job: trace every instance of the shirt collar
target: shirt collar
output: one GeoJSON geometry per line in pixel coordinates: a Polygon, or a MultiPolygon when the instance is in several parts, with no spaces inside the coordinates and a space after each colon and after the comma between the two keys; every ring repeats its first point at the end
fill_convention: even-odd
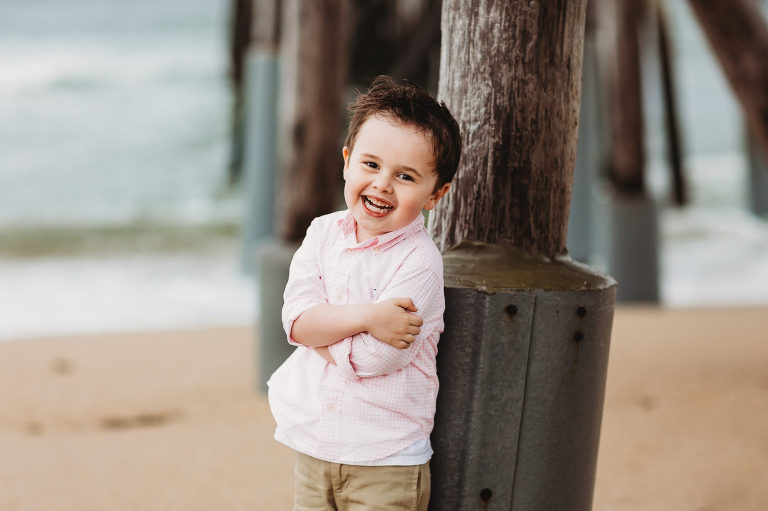
{"type": "Polygon", "coordinates": [[[348,209],[346,213],[342,218],[338,220],[337,224],[342,231],[348,247],[361,249],[375,246],[380,248],[386,245],[394,244],[401,239],[409,236],[414,233],[424,229],[424,216],[420,214],[409,224],[399,229],[376,236],[360,243],[357,242],[355,234],[356,230],[356,221],[351,213],[348,209]]]}

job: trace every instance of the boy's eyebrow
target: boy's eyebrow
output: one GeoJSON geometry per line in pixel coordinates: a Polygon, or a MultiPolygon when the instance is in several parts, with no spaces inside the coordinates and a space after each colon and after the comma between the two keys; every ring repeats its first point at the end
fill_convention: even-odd
{"type": "MultiPolygon", "coordinates": [[[[423,177],[423,174],[421,172],[414,168],[410,167],[406,165],[398,165],[398,168],[412,172],[421,177],[423,177]]],[[[361,153],[360,157],[376,160],[381,160],[377,156],[372,154],[366,153],[361,153]]]]}

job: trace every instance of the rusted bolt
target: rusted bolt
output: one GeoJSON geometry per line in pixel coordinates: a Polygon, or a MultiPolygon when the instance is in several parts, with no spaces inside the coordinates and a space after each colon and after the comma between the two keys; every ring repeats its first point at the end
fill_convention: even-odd
{"type": "Polygon", "coordinates": [[[489,488],[485,488],[480,491],[480,497],[482,501],[486,502],[490,501],[490,500],[492,496],[492,492],[489,488]]]}
{"type": "Polygon", "coordinates": [[[516,305],[512,304],[511,304],[506,307],[505,306],[505,311],[508,315],[512,316],[516,315],[517,311],[517,309],[516,305]]]}
{"type": "Polygon", "coordinates": [[[574,340],[577,341],[577,342],[582,340],[584,336],[582,332],[580,331],[576,331],[573,337],[574,340]]]}
{"type": "Polygon", "coordinates": [[[587,311],[585,307],[581,306],[577,308],[577,314],[579,317],[583,317],[586,315],[587,311]]]}

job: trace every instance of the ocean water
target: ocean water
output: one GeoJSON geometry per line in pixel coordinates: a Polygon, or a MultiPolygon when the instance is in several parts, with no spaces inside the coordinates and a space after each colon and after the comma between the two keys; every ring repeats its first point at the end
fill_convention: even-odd
{"type": "Polygon", "coordinates": [[[117,331],[142,331],[251,325],[257,308],[253,282],[238,271],[236,263],[237,243],[218,242],[193,251],[104,253],[98,251],[73,257],[47,256],[16,260],[0,259],[0,303],[2,307],[0,318],[0,340],[6,340],[55,335],[92,334],[117,331]]]}
{"type": "MultiPolygon", "coordinates": [[[[227,0],[0,0],[0,339],[84,333],[252,324],[256,321],[255,281],[240,271],[240,241],[236,231],[242,215],[242,194],[225,186],[229,147],[230,98],[227,79],[226,28],[227,0]]],[[[765,220],[748,214],[746,203],[746,165],[742,152],[744,126],[736,102],[682,0],[668,2],[672,16],[680,102],[693,203],[683,211],[665,207],[662,216],[661,286],[663,303],[672,307],[768,305],[768,227],[765,220]]],[[[663,202],[668,195],[666,171],[660,161],[661,141],[650,136],[652,163],[649,175],[653,195],[663,202]]],[[[648,117],[658,123],[659,109],[650,102],[648,117]]],[[[651,122],[650,135],[659,132],[651,122]]]]}
{"type": "Polygon", "coordinates": [[[227,74],[226,32],[227,0],[0,0],[0,325],[0,339],[79,333],[252,324],[256,308],[252,278],[240,272],[237,225],[241,217],[242,197],[226,187],[229,144],[230,95],[227,74]],[[176,233],[173,226],[184,227],[183,236],[176,233]]]}
{"type": "Polygon", "coordinates": [[[768,306],[768,217],[754,215],[747,206],[748,161],[741,153],[693,156],[684,162],[689,182],[690,203],[684,209],[668,206],[668,174],[661,164],[651,167],[649,174],[651,191],[661,205],[659,232],[660,238],[660,281],[661,303],[671,307],[711,307],[768,306]]]}
{"type": "Polygon", "coordinates": [[[0,192],[0,226],[91,225],[178,221],[193,222],[235,218],[236,200],[223,192],[228,147],[229,95],[226,73],[226,0],[71,0],[64,3],[54,0],[0,0],[0,144],[0,192]]]}
{"type": "MultiPolygon", "coordinates": [[[[659,103],[658,80],[655,85],[645,83],[647,91],[648,147],[650,155],[648,174],[650,191],[662,206],[660,221],[660,287],[662,304],[675,307],[768,305],[768,217],[751,214],[749,203],[749,165],[745,153],[746,124],[740,106],[693,16],[686,0],[665,2],[671,32],[672,58],[681,126],[684,165],[691,201],[683,210],[669,206],[669,172],[663,161],[664,144],[659,138],[664,131],[659,103]]],[[[768,3],[762,1],[764,15],[768,21],[768,3]]],[[[644,78],[655,80],[650,72],[644,78]]]]}

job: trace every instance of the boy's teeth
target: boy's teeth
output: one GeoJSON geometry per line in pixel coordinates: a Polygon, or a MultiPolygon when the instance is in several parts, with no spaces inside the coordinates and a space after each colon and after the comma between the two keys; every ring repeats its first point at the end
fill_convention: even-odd
{"type": "Polygon", "coordinates": [[[392,206],[382,203],[371,198],[366,196],[365,199],[368,204],[376,209],[381,210],[387,210],[392,208],[392,206]]]}

